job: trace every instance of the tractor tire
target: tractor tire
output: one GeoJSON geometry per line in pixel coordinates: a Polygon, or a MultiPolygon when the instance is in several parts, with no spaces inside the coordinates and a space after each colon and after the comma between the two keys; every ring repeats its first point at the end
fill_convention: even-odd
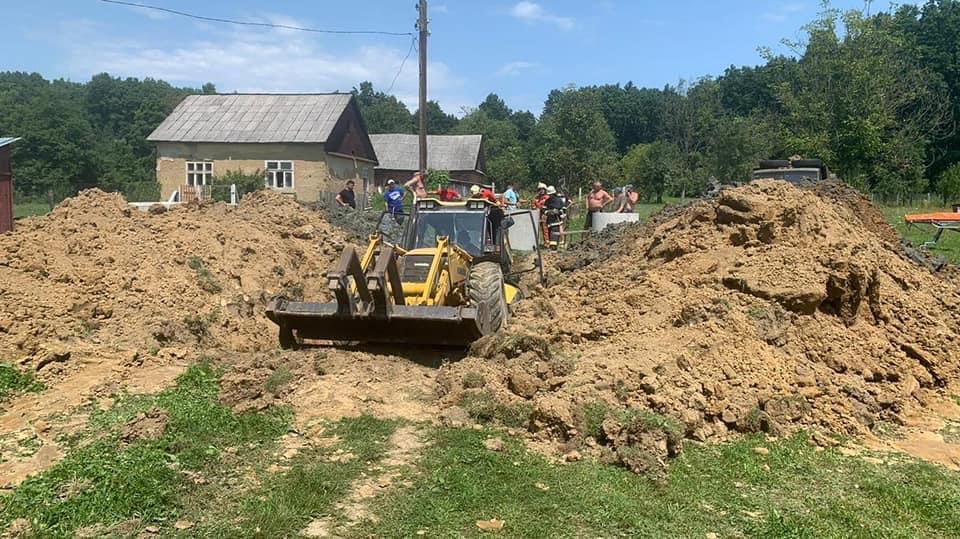
{"type": "Polygon", "coordinates": [[[484,335],[495,333],[505,325],[508,311],[504,291],[504,278],[500,265],[493,262],[479,262],[472,267],[467,281],[467,294],[471,305],[477,309],[479,327],[484,335]]]}
{"type": "Polygon", "coordinates": [[[799,159],[793,161],[791,165],[795,168],[822,168],[824,165],[823,161],[819,159],[799,159]]]}
{"type": "Polygon", "coordinates": [[[759,169],[771,169],[786,168],[791,166],[791,162],[788,160],[761,160],[759,163],[759,169]]]}

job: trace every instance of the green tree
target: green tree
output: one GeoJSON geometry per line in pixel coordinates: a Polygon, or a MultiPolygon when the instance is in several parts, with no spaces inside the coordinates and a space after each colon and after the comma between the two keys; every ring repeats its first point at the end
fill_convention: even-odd
{"type": "MultiPolygon", "coordinates": [[[[456,127],[458,120],[455,116],[445,113],[437,102],[432,100],[427,102],[427,124],[427,133],[431,135],[441,135],[448,134],[456,127]]],[[[415,128],[415,132],[419,134],[419,108],[414,114],[415,128]]]]}
{"type": "Polygon", "coordinates": [[[415,134],[415,124],[414,117],[403,103],[393,96],[374,90],[372,83],[365,81],[360,84],[359,88],[355,88],[351,91],[356,98],[367,129],[370,134],[396,133],[415,134]]]}
{"type": "Polygon", "coordinates": [[[663,202],[663,196],[671,182],[675,180],[682,168],[682,159],[679,151],[675,145],[662,140],[651,143],[636,145],[630,148],[622,160],[621,166],[628,181],[632,183],[647,200],[653,200],[659,203],[663,202]]]}
{"type": "Polygon", "coordinates": [[[616,181],[620,179],[615,137],[611,131],[601,111],[600,97],[594,92],[570,89],[558,94],[551,94],[550,112],[542,117],[531,140],[531,167],[534,177],[558,184],[570,193],[595,181],[616,181]]]}
{"type": "Polygon", "coordinates": [[[851,11],[842,15],[836,10],[828,10],[806,28],[807,42],[794,44],[795,48],[803,51],[794,80],[780,84],[777,95],[785,112],[781,134],[787,152],[825,159],[843,178],[888,197],[926,190],[927,146],[949,132],[951,116],[948,92],[939,75],[917,64],[917,50],[888,17],[864,18],[860,12],[851,11]]]}

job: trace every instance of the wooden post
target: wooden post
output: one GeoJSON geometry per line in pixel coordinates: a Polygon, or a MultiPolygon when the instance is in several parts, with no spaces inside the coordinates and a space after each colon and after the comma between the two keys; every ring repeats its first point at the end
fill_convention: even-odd
{"type": "Polygon", "coordinates": [[[427,0],[419,0],[418,10],[419,14],[418,24],[419,36],[419,170],[420,174],[426,174],[427,168],[427,50],[428,25],[427,12],[427,0]]]}
{"type": "Polygon", "coordinates": [[[10,148],[8,144],[7,146],[0,147],[0,233],[12,231],[14,227],[13,198],[12,170],[10,156],[10,148]]]}

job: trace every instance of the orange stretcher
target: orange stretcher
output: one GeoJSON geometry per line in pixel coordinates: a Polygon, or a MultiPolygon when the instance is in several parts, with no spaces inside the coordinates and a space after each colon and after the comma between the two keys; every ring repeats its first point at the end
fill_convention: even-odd
{"type": "Polygon", "coordinates": [[[916,214],[908,214],[904,216],[905,222],[911,226],[923,224],[933,226],[936,230],[933,239],[924,243],[922,247],[932,247],[937,243],[945,230],[949,230],[960,231],[960,211],[954,211],[952,212],[939,212],[916,214]]]}

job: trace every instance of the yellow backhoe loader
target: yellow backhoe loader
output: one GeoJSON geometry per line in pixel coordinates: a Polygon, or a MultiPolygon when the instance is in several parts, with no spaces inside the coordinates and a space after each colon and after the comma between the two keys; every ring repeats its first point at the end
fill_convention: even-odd
{"type": "MultiPolygon", "coordinates": [[[[520,299],[519,272],[512,272],[512,258],[507,231],[518,218],[529,218],[534,234],[537,228],[529,211],[512,212],[509,216],[499,207],[481,198],[449,203],[430,198],[417,200],[409,213],[382,214],[377,230],[362,253],[352,247],[345,248],[336,267],[327,274],[328,284],[337,301],[329,303],[300,302],[277,297],[268,303],[266,315],[279,326],[280,345],[284,348],[296,347],[306,339],[345,342],[403,343],[442,346],[466,346],[482,336],[497,331],[506,323],[510,305],[520,299]]],[[[544,273],[538,249],[533,267],[524,271],[540,271],[541,280],[544,273]]]]}

